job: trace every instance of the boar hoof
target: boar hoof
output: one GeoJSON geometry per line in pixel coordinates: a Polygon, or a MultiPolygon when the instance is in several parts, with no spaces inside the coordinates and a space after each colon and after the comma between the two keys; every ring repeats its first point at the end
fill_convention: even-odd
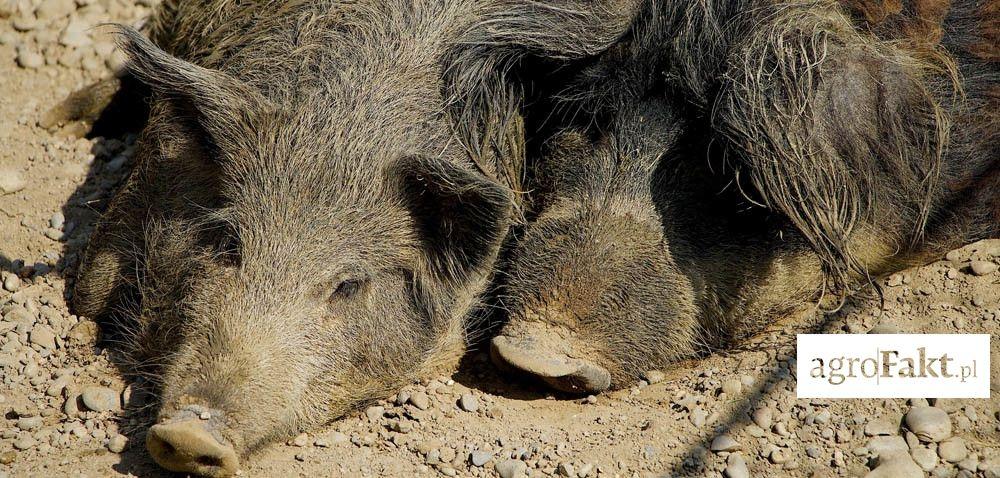
{"type": "Polygon", "coordinates": [[[540,346],[530,339],[513,338],[501,335],[491,339],[491,359],[501,368],[512,368],[537,376],[557,390],[572,393],[599,393],[609,388],[611,383],[610,373],[604,368],[586,360],[573,358],[540,346]]]}
{"type": "Polygon", "coordinates": [[[234,475],[237,471],[238,461],[237,455],[231,446],[219,442],[206,427],[203,422],[196,418],[164,423],[152,426],[147,435],[147,449],[159,465],[171,471],[190,473],[211,477],[226,477],[234,475]]]}

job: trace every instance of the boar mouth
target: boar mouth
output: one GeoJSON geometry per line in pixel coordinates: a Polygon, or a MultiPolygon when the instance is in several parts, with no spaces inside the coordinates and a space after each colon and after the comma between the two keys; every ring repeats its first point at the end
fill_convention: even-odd
{"type": "Polygon", "coordinates": [[[494,363],[501,369],[514,369],[538,377],[557,390],[577,394],[595,394],[607,390],[611,384],[611,375],[606,369],[588,360],[572,357],[558,351],[560,347],[547,343],[544,338],[528,337],[513,337],[499,334],[491,340],[490,355],[494,363]]]}

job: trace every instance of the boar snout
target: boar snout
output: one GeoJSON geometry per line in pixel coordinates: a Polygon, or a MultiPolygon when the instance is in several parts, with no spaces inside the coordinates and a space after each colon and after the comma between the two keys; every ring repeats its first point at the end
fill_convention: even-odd
{"type": "Polygon", "coordinates": [[[550,328],[541,325],[512,323],[513,327],[507,327],[502,334],[492,338],[490,350],[491,359],[497,367],[504,371],[525,373],[538,378],[557,390],[577,394],[594,394],[602,392],[611,386],[611,376],[607,369],[590,360],[583,358],[581,347],[574,347],[575,340],[550,328]]]}
{"type": "MultiPolygon", "coordinates": [[[[147,449],[158,464],[171,471],[190,473],[210,477],[225,477],[234,475],[238,466],[238,457],[234,448],[226,442],[217,428],[219,424],[218,420],[203,419],[191,409],[185,409],[167,417],[159,424],[152,426],[148,431],[146,443],[147,449]]],[[[219,415],[206,410],[207,416],[219,415]]]]}

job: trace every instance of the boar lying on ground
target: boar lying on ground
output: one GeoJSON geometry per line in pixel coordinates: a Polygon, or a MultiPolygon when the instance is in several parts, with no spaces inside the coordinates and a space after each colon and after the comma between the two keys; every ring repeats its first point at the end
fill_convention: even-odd
{"type": "Polygon", "coordinates": [[[74,301],[78,313],[117,323],[136,372],[154,378],[163,399],[157,422],[148,432],[147,445],[155,460],[168,469],[213,476],[232,475],[241,456],[263,445],[338,416],[366,401],[382,397],[413,379],[452,369],[464,350],[464,324],[477,314],[479,298],[489,283],[498,251],[516,212],[523,132],[516,102],[497,90],[490,97],[494,108],[478,107],[475,117],[448,92],[464,73],[445,68],[460,34],[478,20],[480,4],[465,1],[391,2],[282,1],[248,3],[219,0],[202,2],[166,1],[151,28],[152,43],[130,29],[119,33],[130,73],[153,91],[150,119],[140,138],[135,169],[97,228],[79,272],[74,301]]]}
{"type": "Polygon", "coordinates": [[[554,96],[565,117],[531,168],[534,218],[511,252],[504,293],[511,320],[491,343],[497,365],[529,372],[561,390],[592,393],[629,384],[647,370],[661,368],[753,332],[795,306],[825,297],[837,298],[886,274],[963,244],[1000,233],[1000,72],[996,28],[999,12],[980,2],[935,2],[722,0],[702,2],[642,2],[621,42],[582,66],[554,96]]]}
{"type": "MultiPolygon", "coordinates": [[[[425,1],[177,1],[165,1],[150,26],[151,42],[130,29],[119,32],[128,61],[126,84],[142,83],[152,94],[148,121],[139,139],[135,168],[99,223],[78,272],[74,303],[77,312],[115,326],[133,372],[153,379],[161,399],[158,422],[147,434],[147,447],[158,463],[171,470],[221,477],[236,472],[240,458],[264,445],[329,420],[412,381],[453,368],[464,349],[467,329],[483,311],[480,302],[511,224],[519,221],[523,195],[518,193],[525,142],[519,81],[510,65],[521,57],[569,59],[591,55],[610,45],[628,18],[616,16],[627,9],[594,10],[586,15],[602,18],[586,44],[561,44],[558,29],[575,23],[549,23],[545,29],[522,29],[535,2],[451,0],[425,1]]],[[[42,120],[49,126],[99,110],[112,88],[100,85],[75,95],[42,120]]],[[[562,8],[545,9],[558,18],[562,8]]]]}

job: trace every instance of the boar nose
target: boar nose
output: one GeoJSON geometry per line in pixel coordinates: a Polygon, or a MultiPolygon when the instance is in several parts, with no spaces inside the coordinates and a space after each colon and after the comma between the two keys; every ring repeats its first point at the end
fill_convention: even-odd
{"type": "Polygon", "coordinates": [[[147,435],[147,449],[158,464],[171,471],[191,473],[209,477],[227,477],[235,474],[238,466],[238,458],[233,447],[216,439],[212,432],[210,422],[195,417],[171,421],[152,426],[147,435]]]}
{"type": "Polygon", "coordinates": [[[555,389],[566,392],[578,394],[589,393],[599,393],[609,388],[611,384],[611,375],[606,369],[588,360],[571,357],[559,351],[561,347],[547,342],[544,337],[532,336],[512,336],[498,335],[491,340],[490,354],[494,363],[503,370],[516,370],[539,378],[555,389]]]}

